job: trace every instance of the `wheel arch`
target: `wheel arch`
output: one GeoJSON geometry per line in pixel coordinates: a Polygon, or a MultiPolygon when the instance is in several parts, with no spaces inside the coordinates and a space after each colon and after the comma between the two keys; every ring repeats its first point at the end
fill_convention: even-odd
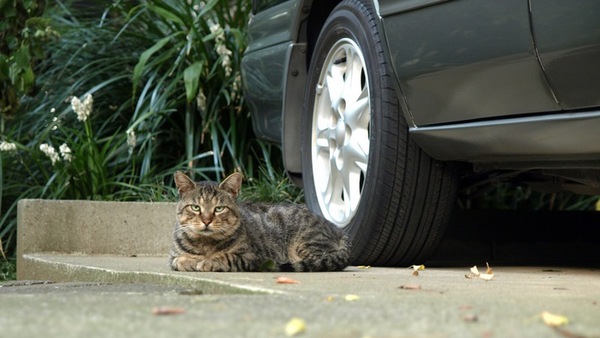
{"type": "Polygon", "coordinates": [[[283,135],[281,141],[282,145],[284,165],[288,175],[295,179],[296,183],[301,185],[301,151],[300,147],[302,135],[299,126],[301,125],[308,69],[313,50],[323,25],[333,10],[342,0],[321,1],[309,0],[300,0],[295,24],[296,30],[296,37],[288,49],[287,56],[287,69],[285,70],[284,95],[282,110],[282,123],[283,135]]]}

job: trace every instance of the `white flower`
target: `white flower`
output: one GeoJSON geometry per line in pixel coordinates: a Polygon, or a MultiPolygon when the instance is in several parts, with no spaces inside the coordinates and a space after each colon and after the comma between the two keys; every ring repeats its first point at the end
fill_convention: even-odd
{"type": "Polygon", "coordinates": [[[0,142],[0,151],[3,152],[7,152],[16,151],[17,149],[16,145],[17,144],[4,141],[0,142]]]}
{"type": "Polygon", "coordinates": [[[219,44],[216,49],[217,53],[222,57],[221,65],[225,70],[227,78],[231,75],[232,71],[232,69],[231,64],[232,64],[230,56],[233,53],[223,44],[219,44]]]}
{"type": "Polygon", "coordinates": [[[231,94],[232,100],[236,100],[238,97],[238,93],[240,92],[241,84],[241,76],[239,72],[236,75],[234,80],[232,84],[232,89],[231,94]]]}
{"type": "Polygon", "coordinates": [[[53,166],[58,160],[59,162],[60,158],[54,147],[46,143],[42,143],[39,148],[42,152],[51,159],[53,166]]]}
{"type": "Polygon", "coordinates": [[[62,156],[65,161],[71,162],[72,158],[72,153],[71,149],[66,145],[68,144],[63,143],[59,148],[61,156],[62,156]]]}
{"type": "Polygon", "coordinates": [[[216,49],[217,53],[221,56],[229,56],[233,53],[223,44],[219,44],[216,49]]]}
{"type": "Polygon", "coordinates": [[[135,147],[137,143],[137,138],[134,130],[133,129],[129,129],[127,132],[127,145],[129,149],[129,153],[132,154],[135,147]]]}
{"type": "Polygon", "coordinates": [[[203,89],[200,89],[196,99],[198,108],[202,111],[206,111],[206,103],[207,99],[202,90],[203,89]]]}
{"type": "Polygon", "coordinates": [[[88,94],[82,103],[78,98],[74,96],[71,100],[71,105],[73,110],[77,115],[79,121],[84,121],[88,118],[92,111],[93,101],[93,97],[88,94]]]}
{"type": "Polygon", "coordinates": [[[220,43],[224,41],[225,40],[225,36],[224,31],[218,23],[214,23],[216,24],[211,24],[209,28],[211,32],[211,34],[216,34],[215,39],[217,43],[220,43]]]}

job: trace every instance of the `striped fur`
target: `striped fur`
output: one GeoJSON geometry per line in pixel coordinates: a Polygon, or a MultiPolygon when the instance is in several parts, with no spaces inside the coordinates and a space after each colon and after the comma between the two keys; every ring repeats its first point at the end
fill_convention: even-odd
{"type": "Polygon", "coordinates": [[[313,214],[303,205],[236,202],[242,180],[241,174],[234,173],[219,184],[212,182],[194,182],[182,172],[176,172],[175,179],[180,197],[177,207],[177,215],[169,261],[172,269],[179,271],[258,271],[264,269],[265,263],[271,261],[276,263],[267,270],[284,271],[342,271],[348,264],[350,252],[348,239],[342,231],[329,222],[313,214]]]}

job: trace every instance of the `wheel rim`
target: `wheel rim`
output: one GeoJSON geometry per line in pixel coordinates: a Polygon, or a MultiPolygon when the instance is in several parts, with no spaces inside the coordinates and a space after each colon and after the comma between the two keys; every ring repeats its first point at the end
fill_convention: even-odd
{"type": "Polygon", "coordinates": [[[325,217],[340,227],[346,226],[355,214],[360,201],[368,165],[370,137],[370,100],[367,70],[362,52],[354,41],[344,38],[335,43],[328,53],[317,84],[313,112],[311,159],[316,195],[321,211],[325,217]]]}

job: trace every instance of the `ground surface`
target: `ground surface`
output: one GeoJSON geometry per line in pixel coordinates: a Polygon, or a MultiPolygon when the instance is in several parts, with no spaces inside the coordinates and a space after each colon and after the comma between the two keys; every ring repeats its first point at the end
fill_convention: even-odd
{"type": "MultiPolygon", "coordinates": [[[[299,284],[277,284],[278,273],[222,273],[194,274],[202,280],[185,286],[107,283],[68,283],[36,284],[20,281],[0,287],[0,326],[4,337],[285,337],[286,324],[294,317],[303,319],[307,328],[300,336],[313,337],[477,337],[600,337],[600,271],[591,268],[519,267],[498,266],[493,268],[494,277],[489,282],[479,278],[465,278],[471,272],[468,268],[427,268],[414,277],[412,268],[365,268],[352,267],[343,272],[311,274],[285,274],[299,284]],[[545,311],[568,317],[569,323],[557,330],[545,324],[540,314],[545,311]],[[230,285],[233,289],[209,287],[211,280],[220,285],[230,285]],[[156,314],[157,311],[176,312],[172,314],[156,314]],[[234,293],[238,286],[246,287],[234,293]]],[[[146,264],[160,270],[163,262],[146,259],[146,264]]]]}

